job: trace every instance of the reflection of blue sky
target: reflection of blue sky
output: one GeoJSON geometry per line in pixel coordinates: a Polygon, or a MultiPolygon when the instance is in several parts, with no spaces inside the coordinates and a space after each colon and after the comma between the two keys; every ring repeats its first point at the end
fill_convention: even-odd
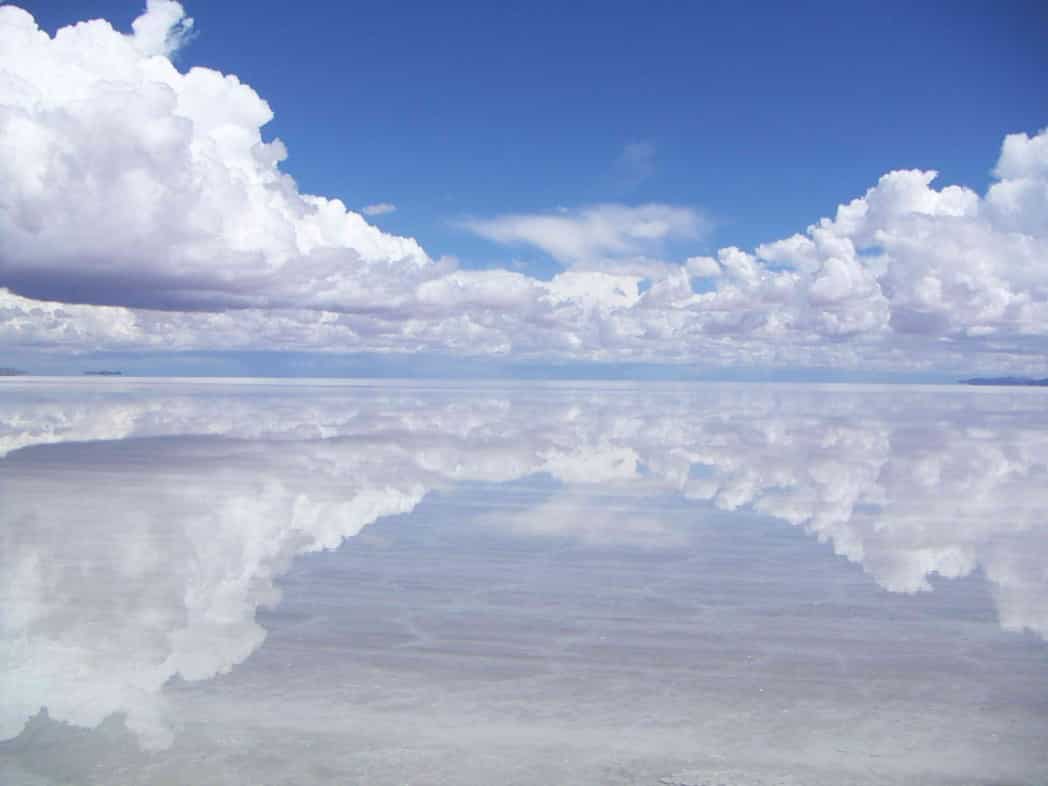
{"type": "MultiPolygon", "coordinates": [[[[767,663],[770,674],[804,652],[809,665],[791,665],[815,680],[826,657],[878,675],[885,657],[860,653],[846,620],[857,615],[875,637],[917,636],[924,642],[912,668],[926,680],[924,659],[938,657],[952,679],[968,680],[967,663],[983,662],[990,681],[1030,677],[1032,667],[1012,650],[1020,641],[983,622],[992,605],[1004,630],[1048,635],[1048,529],[1048,415],[1041,396],[1025,392],[746,386],[544,387],[220,385],[114,386],[81,388],[6,386],[0,417],[0,492],[3,736],[12,738],[43,705],[54,719],[90,728],[119,712],[147,749],[175,745],[185,697],[170,681],[265,679],[258,669],[301,634],[316,679],[334,654],[387,671],[396,663],[425,672],[456,659],[513,674],[529,661],[555,686],[548,668],[570,681],[580,657],[599,670],[605,656],[626,665],[642,650],[690,674],[696,658],[727,657],[720,649],[702,655],[706,635],[729,637],[741,650],[782,651],[767,663]],[[876,584],[857,583],[858,573],[811,543],[811,534],[871,576],[876,584]],[[991,645],[1012,653],[1016,674],[1007,678],[993,663],[991,645]],[[952,631],[967,636],[962,655],[935,655],[952,631]],[[474,608],[477,629],[465,638],[454,628],[463,608],[474,608]],[[362,532],[346,555],[317,555],[362,532]],[[618,628],[606,608],[611,602],[626,610],[618,628]],[[691,643],[667,651],[667,636],[691,643]],[[313,623],[320,607],[333,628],[313,623]],[[568,637],[549,644],[550,625],[568,637]],[[554,616],[537,613],[552,595],[554,616]],[[619,651],[599,638],[622,636],[619,651]]],[[[424,691],[404,672],[400,691],[424,691]]]]}

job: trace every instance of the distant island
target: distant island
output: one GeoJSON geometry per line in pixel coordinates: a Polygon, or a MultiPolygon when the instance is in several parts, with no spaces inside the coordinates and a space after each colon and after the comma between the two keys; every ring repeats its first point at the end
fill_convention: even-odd
{"type": "Polygon", "coordinates": [[[5,368],[0,368],[0,376],[22,376],[27,375],[28,372],[21,370],[13,368],[5,368]]]}
{"type": "Polygon", "coordinates": [[[1048,387],[1048,378],[1038,379],[1019,377],[998,377],[994,378],[974,378],[962,380],[960,384],[990,386],[1039,386],[1048,387]]]}
{"type": "Polygon", "coordinates": [[[90,376],[122,376],[123,371],[115,370],[92,370],[90,371],[84,371],[83,374],[90,376]]]}

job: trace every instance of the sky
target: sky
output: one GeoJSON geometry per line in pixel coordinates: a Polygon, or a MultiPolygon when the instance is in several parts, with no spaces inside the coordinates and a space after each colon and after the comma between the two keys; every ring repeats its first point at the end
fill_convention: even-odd
{"type": "Polygon", "coordinates": [[[968,373],[1048,374],[1048,12],[1042,3],[732,4],[389,4],[151,3],[83,1],[0,5],[0,364],[53,373],[112,364],[137,373],[501,375],[945,379],[968,373]]]}

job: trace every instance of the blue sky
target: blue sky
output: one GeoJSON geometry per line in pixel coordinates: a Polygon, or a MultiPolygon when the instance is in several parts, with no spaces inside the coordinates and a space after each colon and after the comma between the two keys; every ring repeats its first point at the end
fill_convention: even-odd
{"type": "MultiPolygon", "coordinates": [[[[505,257],[506,252],[448,225],[457,217],[610,201],[682,203],[697,206],[712,216],[716,228],[707,245],[751,247],[795,232],[864,190],[887,170],[914,167],[940,170],[942,181],[985,189],[995,151],[1009,131],[1036,131],[1048,121],[1048,7],[1042,2],[866,3],[336,3],[224,2],[186,4],[198,31],[179,61],[235,73],[270,102],[276,115],[265,134],[283,138],[292,150],[286,168],[307,192],[341,197],[350,206],[390,201],[400,210],[380,220],[381,227],[418,238],[432,254],[453,254],[478,265],[505,257]],[[626,145],[639,143],[653,148],[646,177],[616,167],[626,145]]],[[[139,2],[36,2],[31,11],[49,31],[78,18],[101,16],[126,29],[141,9],[139,2]]]]}
{"type": "MultiPolygon", "coordinates": [[[[303,192],[340,198],[353,211],[373,203],[392,203],[397,210],[368,219],[383,230],[416,239],[432,259],[451,254],[464,269],[506,268],[546,280],[565,267],[532,242],[495,242],[463,224],[506,214],[541,214],[595,205],[656,203],[690,208],[703,219],[699,232],[669,237],[657,248],[661,256],[678,261],[734,245],[746,250],[799,232],[873,186],[884,173],[897,169],[939,170],[936,187],[958,183],[984,194],[1006,134],[1035,134],[1048,123],[1048,6],[1039,2],[882,4],[604,3],[359,3],[299,4],[227,1],[185,4],[195,35],[172,56],[179,69],[200,65],[236,75],[270,103],[276,118],[262,128],[263,139],[282,138],[291,153],[281,169],[294,177],[303,192]]],[[[48,33],[78,19],[102,17],[124,32],[142,11],[140,2],[36,2],[27,8],[48,33]]]]}

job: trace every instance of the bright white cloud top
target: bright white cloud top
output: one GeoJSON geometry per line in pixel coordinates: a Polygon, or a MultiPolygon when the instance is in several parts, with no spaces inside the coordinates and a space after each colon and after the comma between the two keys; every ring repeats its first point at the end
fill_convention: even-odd
{"type": "Polygon", "coordinates": [[[177,69],[168,57],[188,38],[193,24],[176,2],[153,0],[127,36],[100,19],[64,28],[51,37],[17,6],[0,6],[0,288],[0,340],[3,346],[79,351],[103,349],[280,349],[340,352],[438,352],[554,359],[701,362],[707,365],[835,365],[890,369],[941,368],[1042,371],[1048,344],[1048,130],[1005,138],[990,189],[983,195],[961,186],[934,187],[934,171],[895,171],[806,231],[747,253],[734,247],[677,261],[662,258],[665,241],[698,241],[706,225],[699,212],[675,205],[598,205],[557,213],[474,218],[469,227],[492,240],[541,248],[568,269],[547,282],[506,270],[457,271],[452,260],[433,260],[415,240],[383,232],[338,200],[302,193],[281,167],[287,152],[281,140],[264,141],[261,130],[273,115],[266,101],[236,77],[205,68],[177,69]]]}

